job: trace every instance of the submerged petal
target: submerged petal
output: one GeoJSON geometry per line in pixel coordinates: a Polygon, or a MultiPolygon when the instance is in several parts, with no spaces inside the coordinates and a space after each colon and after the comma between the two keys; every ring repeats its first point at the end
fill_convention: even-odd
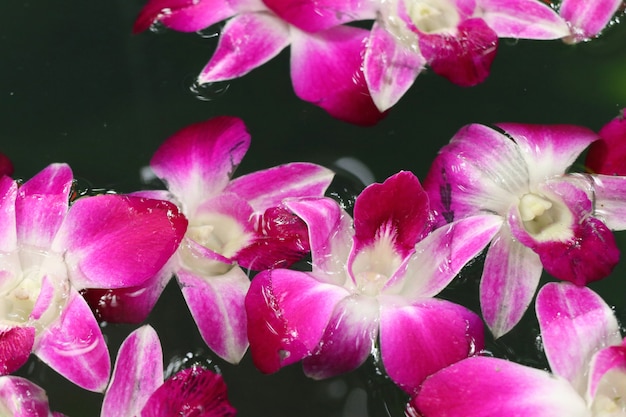
{"type": "Polygon", "coordinates": [[[569,33],[569,29],[566,23],[551,7],[536,0],[480,0],[480,6],[483,11],[481,18],[501,37],[529,39],[556,39],[566,37],[569,33]]]}

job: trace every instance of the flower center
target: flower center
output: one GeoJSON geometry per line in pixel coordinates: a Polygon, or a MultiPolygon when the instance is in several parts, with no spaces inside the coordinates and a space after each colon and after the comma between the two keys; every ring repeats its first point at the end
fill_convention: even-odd
{"type": "Polygon", "coordinates": [[[570,211],[564,204],[533,193],[528,193],[521,197],[518,207],[525,230],[537,240],[559,240],[567,238],[571,234],[570,227],[573,217],[570,211]]]}
{"type": "Polygon", "coordinates": [[[355,278],[356,290],[363,295],[376,296],[380,294],[387,283],[397,270],[402,260],[395,250],[393,244],[393,238],[388,234],[383,233],[371,246],[362,249],[355,258],[352,266],[352,270],[355,278]]]}
{"type": "Polygon", "coordinates": [[[591,407],[593,417],[626,417],[626,376],[623,371],[615,370],[611,370],[602,377],[597,389],[596,394],[593,400],[591,407]]]}
{"type": "Polygon", "coordinates": [[[457,25],[460,19],[459,15],[455,7],[448,0],[405,0],[406,12],[413,23],[420,31],[428,34],[446,32],[454,29],[457,25]]]}

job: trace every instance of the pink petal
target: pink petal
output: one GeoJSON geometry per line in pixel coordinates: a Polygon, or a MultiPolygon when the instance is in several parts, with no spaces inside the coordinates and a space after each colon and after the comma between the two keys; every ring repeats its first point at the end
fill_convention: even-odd
{"type": "Polygon", "coordinates": [[[542,265],[538,255],[530,249],[516,241],[511,235],[508,229],[505,225],[494,238],[488,250],[480,285],[480,301],[483,318],[496,339],[512,329],[519,321],[527,309],[538,286],[542,270],[542,265]]]}
{"type": "Polygon", "coordinates": [[[202,417],[235,417],[236,411],[229,402],[227,396],[227,387],[221,376],[199,366],[195,366],[183,370],[164,382],[152,395],[141,412],[141,417],[197,416],[202,417]]]}
{"type": "Polygon", "coordinates": [[[604,222],[609,229],[616,230],[622,230],[626,229],[626,191],[626,176],[599,175],[592,175],[594,194],[594,216],[604,222]]]}
{"type": "Polygon", "coordinates": [[[590,362],[592,355],[605,346],[620,343],[621,338],[617,321],[611,308],[605,303],[601,297],[588,288],[580,287],[567,283],[548,283],[540,291],[537,297],[536,306],[537,316],[540,326],[544,349],[551,368],[554,373],[568,380],[577,391],[582,395],[586,393],[590,362]]]}
{"type": "Polygon", "coordinates": [[[394,36],[376,22],[373,27],[368,40],[364,60],[364,74],[372,99],[380,111],[384,111],[394,106],[412,85],[418,75],[424,67],[426,61],[421,54],[407,47],[394,36]]]}
{"type": "Polygon", "coordinates": [[[73,285],[77,288],[110,288],[136,286],[141,284],[155,275],[175,252],[187,228],[187,220],[172,203],[160,200],[154,200],[122,195],[101,195],[79,199],[72,206],[55,245],[68,248],[65,258],[73,285]]]}
{"type": "Polygon", "coordinates": [[[69,193],[73,179],[72,172],[69,166],[65,164],[51,164],[19,187],[15,205],[17,224],[17,237],[21,245],[39,248],[48,249],[68,211],[69,199],[69,193]]]}
{"type": "Polygon", "coordinates": [[[551,7],[536,0],[480,0],[480,6],[483,11],[481,17],[491,29],[495,31],[499,37],[522,39],[556,39],[566,37],[569,33],[569,28],[565,22],[551,7]]]}
{"type": "Polygon", "coordinates": [[[243,13],[229,20],[222,30],[217,48],[211,59],[203,69],[198,78],[199,84],[221,81],[240,77],[267,62],[280,53],[290,42],[290,32],[289,25],[273,15],[266,13],[243,13]]]}
{"type": "Polygon", "coordinates": [[[17,249],[16,215],[15,210],[15,204],[17,193],[17,183],[8,177],[5,176],[0,178],[0,252],[11,252],[17,249]]]}
{"type": "Polygon", "coordinates": [[[371,20],[376,18],[376,8],[374,2],[366,2],[359,0],[317,0],[313,2],[309,2],[300,0],[263,0],[264,4],[281,18],[300,29],[309,32],[317,32],[328,29],[346,23],[359,20],[371,20]]]}
{"type": "Polygon", "coordinates": [[[584,401],[564,379],[557,378],[546,372],[500,359],[485,357],[474,357],[459,362],[439,372],[425,381],[419,394],[413,402],[423,417],[463,416],[468,417],[511,416],[553,417],[557,416],[578,417],[589,417],[589,412],[584,401]]]}
{"type": "Polygon", "coordinates": [[[103,392],[109,379],[110,367],[109,353],[98,324],[85,301],[75,290],[71,289],[67,304],[63,310],[59,319],[45,329],[38,338],[33,352],[43,361],[69,380],[82,388],[92,391],[103,392]]]}
{"type": "Polygon", "coordinates": [[[465,87],[473,86],[484,81],[489,74],[491,65],[496,54],[498,42],[498,36],[482,19],[472,18],[461,22],[457,28],[457,36],[434,34],[421,34],[419,38],[419,49],[434,72],[446,78],[455,84],[465,87]]]}
{"type": "MultiPolygon", "coordinates": [[[[303,368],[306,375],[312,378],[319,379],[327,378],[352,371],[364,363],[368,355],[372,352],[372,348],[378,336],[380,308],[377,300],[372,297],[359,295],[344,298],[336,304],[317,347],[310,356],[303,359],[303,368]]],[[[314,311],[309,311],[309,314],[314,314],[314,311]]]]}
{"type": "Polygon", "coordinates": [[[153,328],[147,325],[132,332],[124,341],[120,347],[114,369],[111,381],[104,398],[102,407],[101,416],[106,417],[122,417],[137,416],[155,390],[163,383],[163,356],[159,338],[153,328]]]}
{"type": "Polygon", "coordinates": [[[588,151],[585,162],[587,169],[593,173],[611,175],[626,175],[626,121],[622,112],[621,114],[602,127],[598,134],[600,138],[591,144],[588,151]]]}
{"type": "Polygon", "coordinates": [[[427,299],[418,303],[402,307],[384,306],[381,311],[380,332],[380,347],[384,366],[390,378],[401,388],[410,394],[415,394],[424,379],[445,367],[476,353],[482,349],[484,344],[483,324],[479,317],[468,309],[450,302],[436,299],[427,299]]]}
{"type": "Polygon", "coordinates": [[[3,176],[9,176],[13,175],[14,171],[14,167],[11,161],[5,154],[1,153],[0,154],[0,177],[3,176]]]}
{"type": "Polygon", "coordinates": [[[312,35],[292,29],[291,61],[291,77],[295,93],[300,98],[324,109],[332,116],[344,121],[360,125],[374,125],[384,116],[376,107],[369,93],[362,69],[365,50],[365,42],[369,35],[367,30],[346,26],[338,26],[312,35]]]}
{"type": "Polygon", "coordinates": [[[282,269],[263,271],[254,278],[245,300],[245,304],[248,320],[248,337],[250,341],[250,349],[254,363],[261,372],[268,373],[276,372],[282,367],[294,363],[311,354],[317,346],[329,321],[335,307],[339,301],[349,295],[343,287],[320,282],[307,273],[282,269]]]}
{"type": "MultiPolygon", "coordinates": [[[[618,389],[618,384],[611,384],[610,379],[614,378],[620,381],[624,381],[626,376],[626,346],[623,342],[621,346],[610,346],[599,351],[593,356],[590,368],[588,394],[591,399],[603,394],[609,397],[615,397],[615,394],[618,389]],[[608,393],[602,392],[606,385],[608,385],[608,393]]],[[[623,396],[620,401],[623,403],[623,396]]]]}
{"type": "Polygon", "coordinates": [[[560,5],[559,11],[562,17],[569,22],[572,28],[572,36],[570,40],[574,42],[584,41],[599,34],[601,30],[605,28],[622,3],[622,0],[563,0],[560,5]]]}
{"type": "Polygon", "coordinates": [[[191,125],[179,131],[165,141],[154,154],[150,164],[156,175],[166,182],[171,193],[175,195],[183,207],[183,212],[189,214],[193,213],[200,202],[218,194],[226,187],[232,175],[248,149],[250,142],[250,137],[243,122],[239,118],[221,116],[203,122],[191,125]]]}
{"type": "Polygon", "coordinates": [[[16,376],[4,376],[0,378],[0,409],[7,412],[6,416],[17,417],[47,417],[51,415],[49,408],[47,395],[42,388],[24,378],[16,376]]]}
{"type": "Polygon", "coordinates": [[[248,342],[246,334],[247,324],[244,301],[250,282],[243,270],[237,266],[233,266],[229,271],[222,275],[214,276],[203,274],[199,271],[179,270],[177,274],[182,293],[201,335],[211,350],[223,359],[233,364],[239,362],[247,350],[248,342]]]}
{"type": "Polygon", "coordinates": [[[28,359],[33,348],[35,337],[35,327],[23,327],[19,326],[9,327],[3,325],[0,331],[0,375],[8,375],[18,370],[28,359]]]}

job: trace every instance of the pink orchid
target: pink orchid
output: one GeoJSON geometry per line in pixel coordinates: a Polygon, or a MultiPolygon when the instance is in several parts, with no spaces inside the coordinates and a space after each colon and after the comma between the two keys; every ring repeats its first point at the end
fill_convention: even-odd
{"type": "Polygon", "coordinates": [[[543,126],[507,123],[497,125],[500,131],[476,124],[463,127],[440,152],[433,164],[424,185],[440,224],[453,221],[469,221],[488,212],[501,217],[501,227],[494,235],[487,252],[480,288],[480,299],[484,319],[496,337],[505,334],[518,322],[530,303],[538,285],[543,266],[554,277],[581,285],[607,276],[618,261],[619,253],[612,231],[626,229],[626,178],[600,175],[566,174],[567,170],[585,148],[598,137],[595,133],[585,128],[566,125],[543,126]]]}
{"type": "Polygon", "coordinates": [[[569,23],[571,34],[563,40],[569,43],[575,43],[583,41],[587,41],[599,35],[601,31],[607,27],[618,11],[623,5],[623,0],[563,0],[559,6],[559,14],[569,23]]]}
{"type": "Polygon", "coordinates": [[[431,221],[427,197],[415,175],[401,171],[381,184],[371,184],[359,195],[354,206],[354,229],[349,216],[331,199],[312,199],[290,200],[286,205],[308,223],[312,256],[312,272],[277,269],[262,272],[255,277],[246,299],[250,345],[253,362],[264,373],[274,372],[282,367],[302,360],[305,373],[312,378],[325,378],[355,369],[365,361],[379,337],[382,361],[390,379],[411,394],[426,376],[445,366],[468,356],[483,344],[483,326],[478,316],[462,306],[433,297],[447,285],[465,264],[481,250],[499,224],[496,216],[485,215],[468,223],[447,225],[429,234],[431,221]]]}
{"type": "Polygon", "coordinates": [[[163,371],[163,356],[160,341],[157,334],[152,327],[146,325],[132,332],[121,345],[110,384],[105,394],[100,417],[158,417],[185,416],[222,417],[235,417],[236,411],[230,404],[227,397],[226,386],[221,376],[203,367],[196,365],[178,372],[164,382],[163,371]]]}
{"type": "Polygon", "coordinates": [[[174,205],[168,202],[120,195],[104,195],[80,198],[69,207],[69,195],[73,180],[70,168],[64,164],[52,164],[20,186],[8,177],[0,178],[0,285],[3,296],[0,314],[0,369],[2,374],[12,373],[26,361],[31,352],[72,382],[88,390],[99,391],[104,389],[109,378],[110,364],[108,351],[98,324],[78,290],[86,287],[113,288],[136,285],[148,280],[159,271],[177,248],[186,227],[186,221],[174,205]]]}
{"type": "Polygon", "coordinates": [[[600,138],[591,144],[585,161],[585,165],[590,172],[600,174],[626,176],[626,121],[622,110],[621,114],[602,127],[598,134],[600,138]]]}
{"type": "Polygon", "coordinates": [[[50,411],[47,396],[44,390],[40,387],[24,378],[15,376],[0,376],[0,412],[3,416],[22,417],[65,417],[63,414],[50,411]]]}
{"type": "Polygon", "coordinates": [[[626,417],[626,339],[622,340],[617,322],[610,307],[596,294],[588,288],[575,286],[569,283],[549,283],[540,290],[537,299],[537,312],[545,352],[553,374],[504,360],[490,357],[473,357],[452,365],[427,379],[412,404],[423,417],[514,415],[541,417],[567,416],[572,417],[626,417]]]}
{"type": "Polygon", "coordinates": [[[291,77],[294,90],[297,96],[322,108],[338,119],[362,125],[373,125],[384,116],[378,111],[369,94],[362,70],[362,55],[364,51],[364,43],[368,36],[367,30],[340,24],[346,21],[354,20],[359,16],[331,17],[332,24],[315,25],[316,19],[311,20],[309,24],[296,26],[288,22],[295,19],[297,24],[308,19],[308,12],[299,16],[298,10],[284,11],[285,2],[250,0],[150,0],[141,12],[134,26],[134,32],[143,31],[155,22],[159,22],[167,27],[184,32],[198,31],[221,21],[227,20],[221,33],[216,51],[198,77],[198,84],[212,83],[238,78],[269,61],[287,47],[291,45],[291,77]],[[286,12],[287,21],[282,18],[286,12]]]}
{"type": "Polygon", "coordinates": [[[231,177],[250,145],[250,136],[241,120],[233,117],[218,117],[185,128],[168,139],[157,151],[151,161],[152,170],[168,185],[169,193],[156,191],[141,194],[170,199],[178,204],[189,220],[189,226],[179,249],[158,277],[143,285],[126,290],[110,291],[87,296],[106,321],[141,322],[146,318],[172,274],[176,274],[184,297],[201,334],[208,346],[220,357],[232,363],[239,362],[247,350],[248,342],[246,334],[247,320],[244,308],[244,298],[251,283],[243,268],[255,270],[291,265],[309,252],[306,225],[281,203],[284,199],[292,197],[318,197],[323,195],[334,175],[330,170],[311,163],[292,163],[245,175],[231,181],[231,177]],[[116,304],[113,309],[107,303],[116,304]]]}
{"type": "MultiPolygon", "coordinates": [[[[552,9],[536,0],[381,0],[367,3],[377,10],[377,19],[372,29],[364,59],[364,73],[370,93],[378,108],[383,111],[393,106],[405,93],[427,63],[436,73],[461,86],[472,86],[484,81],[488,74],[498,46],[498,38],[557,39],[569,35],[568,26],[552,9]]],[[[343,0],[338,3],[352,3],[352,0],[343,0]]]]}

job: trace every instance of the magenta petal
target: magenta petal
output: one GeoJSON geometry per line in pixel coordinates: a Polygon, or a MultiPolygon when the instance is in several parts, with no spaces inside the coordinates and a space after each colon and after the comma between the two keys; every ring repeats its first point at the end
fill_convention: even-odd
{"type": "Polygon", "coordinates": [[[552,371],[568,380],[577,391],[582,395],[586,393],[589,365],[592,355],[605,346],[620,343],[621,338],[617,321],[612,310],[601,297],[588,288],[575,286],[569,283],[548,283],[540,291],[537,297],[536,306],[537,316],[540,326],[544,349],[552,371]]]}
{"type": "Polygon", "coordinates": [[[22,327],[18,326],[12,327],[7,327],[3,326],[4,328],[0,330],[0,375],[8,375],[18,370],[28,359],[33,348],[35,337],[35,327],[22,327]]]}
{"type": "Polygon", "coordinates": [[[611,230],[625,230],[626,228],[626,190],[626,176],[598,175],[592,175],[595,201],[594,210],[594,216],[603,221],[611,230]]]}
{"type": "Polygon", "coordinates": [[[138,33],[148,29],[154,22],[160,22],[168,27],[179,31],[188,32],[192,32],[200,30],[233,16],[237,12],[231,6],[232,2],[225,0],[149,0],[143,8],[133,26],[133,32],[138,33]]]}
{"type": "Polygon", "coordinates": [[[556,39],[566,37],[569,33],[569,29],[566,23],[551,7],[536,0],[480,0],[480,6],[483,11],[481,17],[491,29],[495,31],[500,38],[505,37],[519,39],[556,39]]]}
{"type": "Polygon", "coordinates": [[[410,394],[415,394],[424,379],[445,367],[476,353],[484,347],[483,323],[478,316],[464,307],[443,300],[429,299],[419,303],[398,308],[389,306],[382,307],[380,326],[380,341],[382,358],[385,369],[392,380],[410,394]]]}
{"type": "Polygon", "coordinates": [[[139,285],[154,276],[166,263],[176,250],[186,230],[187,220],[172,203],[160,200],[154,200],[122,195],[101,195],[79,199],[72,206],[56,243],[57,247],[67,248],[66,261],[72,283],[77,288],[113,288],[139,285]]]}
{"type": "Polygon", "coordinates": [[[374,2],[358,0],[317,0],[313,2],[298,0],[263,0],[266,6],[283,19],[298,28],[308,32],[317,32],[328,29],[346,23],[359,20],[371,20],[376,18],[376,8],[374,2]]]}
{"type": "Polygon", "coordinates": [[[130,334],[120,346],[111,381],[104,398],[102,406],[101,417],[122,417],[137,416],[154,391],[163,383],[163,362],[162,351],[159,339],[153,328],[149,326],[143,326],[130,334]]]}
{"type": "Polygon", "coordinates": [[[227,396],[227,387],[221,376],[199,366],[193,366],[178,373],[164,382],[152,395],[141,412],[141,417],[160,417],[183,416],[214,417],[235,417],[236,411],[229,402],[227,396]]]}
{"type": "Polygon", "coordinates": [[[65,164],[51,164],[19,187],[16,202],[17,236],[20,244],[39,248],[49,248],[58,230],[68,211],[69,199],[69,192],[72,184],[73,176],[70,167],[65,164]]]}
{"type": "MultiPolygon", "coordinates": [[[[619,346],[610,346],[601,350],[594,355],[590,368],[588,392],[589,397],[593,398],[597,398],[598,394],[605,395],[610,398],[614,398],[620,382],[623,390],[623,382],[626,375],[626,343],[619,346]],[[604,384],[608,385],[606,392],[602,392],[604,384]],[[610,378],[615,380],[612,385],[610,378]]],[[[621,401],[623,405],[624,398],[622,397],[614,401],[621,401]]]]}
{"type": "Polygon", "coordinates": [[[550,417],[560,416],[575,417],[590,417],[585,402],[566,381],[543,371],[500,359],[485,357],[474,357],[459,362],[437,373],[425,381],[419,394],[413,402],[423,417],[463,416],[468,417],[515,416],[550,417]]]}
{"type": "Polygon", "coordinates": [[[623,114],[621,114],[602,127],[598,134],[600,138],[591,144],[588,151],[585,162],[585,166],[593,173],[611,175],[626,175],[626,120],[623,114]]]}
{"type": "Polygon", "coordinates": [[[49,408],[47,395],[42,388],[24,378],[16,376],[4,376],[0,378],[0,409],[7,412],[6,416],[17,417],[47,417],[51,415],[62,416],[61,414],[51,414],[49,408]]]}
{"type": "Polygon", "coordinates": [[[34,352],[40,359],[75,384],[87,390],[100,392],[104,391],[109,378],[110,366],[109,352],[98,324],[85,301],[75,290],[71,289],[68,301],[59,319],[45,329],[38,338],[34,352]]]}
{"type": "Polygon", "coordinates": [[[563,0],[560,5],[559,10],[562,17],[569,22],[572,27],[572,42],[578,42],[586,40],[599,34],[600,31],[605,28],[622,3],[622,0],[563,0]]]}
{"type": "Polygon", "coordinates": [[[270,60],[290,44],[290,26],[272,14],[264,13],[243,13],[229,20],[222,30],[217,48],[210,60],[201,72],[198,78],[198,83],[201,84],[232,79],[240,77],[270,60]]]}
{"type": "Polygon", "coordinates": [[[498,35],[481,19],[474,18],[462,21],[457,28],[457,36],[433,34],[421,34],[419,38],[419,45],[421,52],[435,73],[444,77],[456,84],[465,87],[473,86],[484,81],[489,74],[491,65],[496,54],[498,42],[498,35]]]}
{"type": "Polygon", "coordinates": [[[17,193],[17,183],[8,177],[0,177],[0,252],[13,252],[17,247],[16,215],[15,210],[15,204],[17,193]]]}
{"type": "Polygon", "coordinates": [[[180,269],[177,274],[182,293],[201,335],[211,350],[223,359],[231,363],[238,363],[246,352],[248,345],[246,331],[247,327],[244,299],[250,284],[249,279],[240,267],[234,265],[229,271],[222,275],[214,276],[202,276],[199,272],[180,269]]]}
{"type": "Polygon", "coordinates": [[[346,26],[337,26],[325,31],[309,34],[292,29],[291,61],[291,77],[295,93],[300,98],[324,109],[332,116],[344,121],[360,125],[374,125],[384,116],[376,107],[369,93],[362,69],[365,50],[365,42],[369,34],[367,30],[346,26]]]}

